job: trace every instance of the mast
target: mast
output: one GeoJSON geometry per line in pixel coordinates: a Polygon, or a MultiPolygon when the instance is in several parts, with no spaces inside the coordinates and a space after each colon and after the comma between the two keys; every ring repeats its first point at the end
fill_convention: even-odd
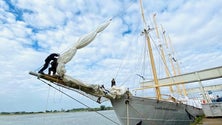
{"type": "MultiPolygon", "coordinates": [[[[182,84],[183,89],[183,93],[186,97],[187,95],[186,89],[184,84],[182,84]]],[[[181,75],[181,72],[180,67],[178,62],[176,62],[178,71],[178,74],[181,75]]]]}
{"type": "MultiPolygon", "coordinates": [[[[169,49],[170,48],[171,54],[169,51],[169,54],[168,54],[170,62],[174,76],[179,75],[181,75],[181,73],[178,61],[173,57],[174,53],[174,51],[169,35],[168,37],[168,41],[166,38],[166,32],[163,27],[162,24],[161,26],[163,33],[164,40],[166,45],[166,49],[169,49]],[[176,65],[177,68],[176,68],[175,67],[174,63],[175,61],[176,65]],[[168,44],[169,41],[170,46],[168,44]],[[177,69],[177,71],[176,73],[176,69],[177,69]],[[177,73],[178,72],[178,75],[177,73]]],[[[176,85],[177,89],[177,92],[182,95],[182,91],[183,89],[183,95],[186,96],[187,96],[187,94],[184,84],[182,84],[182,88],[183,87],[181,91],[181,89],[179,85],[176,85]]]]}
{"type": "Polygon", "coordinates": [[[144,25],[144,29],[145,37],[147,42],[149,54],[151,64],[152,70],[154,81],[156,88],[155,86],[156,97],[159,101],[161,99],[161,95],[159,86],[158,81],[156,69],[153,55],[151,44],[149,36],[149,34],[148,34],[150,29],[146,30],[145,27],[147,26],[146,21],[144,15],[143,7],[142,4],[142,0],[140,0],[140,5],[142,18],[144,25]]]}
{"type": "MultiPolygon", "coordinates": [[[[165,55],[160,39],[160,37],[157,25],[156,18],[155,19],[156,15],[155,13],[153,16],[153,19],[155,26],[156,33],[157,37],[160,50],[162,59],[164,64],[165,72],[167,77],[170,77],[170,75],[166,61],[165,55]]],[[[171,95],[173,93],[173,89],[172,86],[169,86],[170,91],[171,95]]]]}
{"type": "MultiPolygon", "coordinates": [[[[178,61],[173,58],[175,57],[171,57],[170,61],[172,62],[173,69],[175,73],[174,75],[176,75],[176,72],[172,61],[173,59],[176,63],[176,64],[178,75],[181,75],[181,72],[180,67],[178,61]]],[[[172,51],[173,56],[174,55],[174,51],[170,37],[168,36],[170,47],[172,51]]],[[[186,96],[187,96],[187,92],[186,91],[185,86],[186,85],[182,84],[183,95],[186,96]]],[[[181,90],[178,84],[177,86],[178,91],[179,89],[179,91],[181,95],[181,90]]]]}

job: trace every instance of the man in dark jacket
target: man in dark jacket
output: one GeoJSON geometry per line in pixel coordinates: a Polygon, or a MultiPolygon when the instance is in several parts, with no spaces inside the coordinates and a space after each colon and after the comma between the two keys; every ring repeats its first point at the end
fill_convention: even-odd
{"type": "Polygon", "coordinates": [[[45,60],[45,63],[43,67],[42,66],[42,70],[41,68],[38,73],[44,74],[44,72],[43,71],[48,68],[50,61],[54,60],[58,58],[59,54],[55,53],[50,54],[45,60]]]}
{"type": "Polygon", "coordinates": [[[114,77],[111,82],[111,87],[115,86],[116,84],[114,77]]]}
{"type": "Polygon", "coordinates": [[[51,62],[51,66],[48,70],[48,75],[52,75],[51,74],[52,71],[54,76],[56,74],[56,70],[58,63],[57,64],[57,59],[56,58],[51,62]]]}

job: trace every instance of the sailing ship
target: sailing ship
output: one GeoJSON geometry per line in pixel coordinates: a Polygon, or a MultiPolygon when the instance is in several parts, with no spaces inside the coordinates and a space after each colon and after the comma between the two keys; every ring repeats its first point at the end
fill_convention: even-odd
{"type": "MultiPolygon", "coordinates": [[[[78,50],[88,45],[94,40],[98,33],[102,32],[110,24],[111,20],[107,21],[100,25],[93,31],[79,38],[77,42],[68,50],[61,54],[58,59],[58,65],[56,70],[57,74],[53,76],[44,74],[40,74],[35,72],[30,72],[30,74],[38,77],[38,79],[43,79],[59,86],[70,89],[86,96],[100,103],[107,99],[110,100],[114,110],[122,125],[188,125],[194,121],[196,117],[203,115],[203,112],[200,106],[194,105],[189,105],[189,99],[184,99],[184,101],[172,96],[168,96],[171,98],[163,98],[160,88],[161,87],[169,86],[170,90],[172,90],[172,86],[175,86],[192,82],[213,79],[222,77],[222,67],[218,67],[210,69],[183,74],[169,76],[169,71],[166,71],[167,77],[159,79],[157,75],[150,37],[150,32],[153,30],[146,23],[142,7],[142,3],[140,0],[140,6],[144,24],[144,28],[142,32],[145,37],[145,42],[147,43],[148,49],[152,70],[153,76],[153,80],[148,81],[144,80],[140,85],[141,88],[136,90],[154,88],[156,97],[154,98],[142,97],[134,95],[132,93],[129,89],[119,86],[114,85],[110,89],[106,89],[103,85],[95,84],[89,84],[76,79],[66,74],[65,65],[71,60],[78,50]]],[[[163,51],[160,52],[163,54],[163,51]]]]}

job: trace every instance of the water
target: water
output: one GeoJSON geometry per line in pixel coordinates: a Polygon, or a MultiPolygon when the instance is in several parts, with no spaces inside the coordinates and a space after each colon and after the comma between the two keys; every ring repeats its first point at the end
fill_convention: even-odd
{"type": "MultiPolygon", "coordinates": [[[[39,114],[19,115],[0,115],[0,125],[116,125],[116,123],[114,123],[95,112],[71,112],[67,113],[55,113],[39,114]]],[[[98,113],[100,113],[111,119],[119,124],[120,124],[116,115],[113,110],[109,111],[102,111],[98,113]]]]}

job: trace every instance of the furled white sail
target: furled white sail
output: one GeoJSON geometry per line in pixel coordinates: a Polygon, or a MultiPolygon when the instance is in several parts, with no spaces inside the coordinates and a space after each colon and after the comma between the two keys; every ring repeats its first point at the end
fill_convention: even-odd
{"type": "Polygon", "coordinates": [[[111,20],[108,21],[100,25],[93,31],[79,38],[77,42],[69,49],[67,51],[60,55],[57,61],[58,63],[57,70],[56,68],[57,73],[62,80],[66,86],[80,90],[88,94],[92,95],[96,97],[105,97],[111,99],[117,98],[118,96],[123,95],[126,91],[127,90],[119,87],[117,87],[113,86],[110,90],[106,90],[104,87],[104,86],[96,84],[88,84],[76,79],[72,78],[72,77],[65,74],[66,73],[65,64],[69,62],[74,56],[78,49],[80,49],[86,46],[92,42],[95,38],[98,33],[102,31],[110,24],[111,20]]]}
{"type": "Polygon", "coordinates": [[[106,88],[102,85],[96,84],[89,84],[80,80],[76,79],[73,78],[67,75],[63,75],[65,76],[61,79],[57,76],[53,76],[49,75],[41,74],[34,72],[29,72],[29,74],[33,75],[38,77],[38,79],[41,78],[51,82],[55,84],[63,87],[69,89],[73,90],[95,101],[100,102],[106,101],[108,99],[114,99],[119,98],[124,94],[125,94],[127,90],[125,87],[121,87],[113,86],[109,89],[104,89],[106,88]]]}
{"type": "Polygon", "coordinates": [[[124,87],[119,87],[115,86],[111,87],[112,88],[108,90],[104,88],[104,86],[97,84],[88,84],[79,80],[73,78],[67,75],[64,75],[63,80],[63,81],[66,85],[66,86],[77,89],[78,90],[80,90],[88,94],[92,95],[96,97],[105,97],[109,99],[114,99],[119,97],[124,94],[128,90],[124,87]]]}
{"type": "Polygon", "coordinates": [[[58,64],[57,69],[56,68],[57,74],[61,77],[63,77],[64,76],[66,71],[65,66],[65,64],[69,62],[74,56],[78,49],[80,49],[86,46],[95,39],[96,35],[100,32],[102,31],[110,24],[111,20],[108,21],[100,25],[96,28],[97,29],[79,38],[77,42],[68,50],[59,56],[58,61],[57,59],[58,64]]]}

